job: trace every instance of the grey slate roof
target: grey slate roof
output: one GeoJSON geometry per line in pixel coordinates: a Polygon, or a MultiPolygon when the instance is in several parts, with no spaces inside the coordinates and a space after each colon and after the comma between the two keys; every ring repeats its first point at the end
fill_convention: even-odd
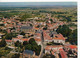
{"type": "Polygon", "coordinates": [[[30,50],[26,50],[22,53],[33,55],[34,53],[34,52],[30,50]]]}
{"type": "Polygon", "coordinates": [[[34,27],[30,26],[21,26],[20,30],[21,29],[32,29],[34,27]]]}

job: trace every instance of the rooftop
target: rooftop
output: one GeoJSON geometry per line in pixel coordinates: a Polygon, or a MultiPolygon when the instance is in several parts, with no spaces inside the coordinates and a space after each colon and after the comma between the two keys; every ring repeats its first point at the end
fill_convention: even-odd
{"type": "Polygon", "coordinates": [[[78,47],[75,45],[69,45],[70,48],[73,49],[74,49],[78,47]]]}
{"type": "Polygon", "coordinates": [[[34,52],[30,50],[26,50],[22,53],[33,55],[34,53],[34,52]]]}
{"type": "Polygon", "coordinates": [[[34,27],[30,26],[21,26],[20,29],[32,29],[34,27]]]}
{"type": "Polygon", "coordinates": [[[65,40],[65,39],[62,34],[59,33],[58,35],[57,33],[53,39],[64,40],[65,40]]]}

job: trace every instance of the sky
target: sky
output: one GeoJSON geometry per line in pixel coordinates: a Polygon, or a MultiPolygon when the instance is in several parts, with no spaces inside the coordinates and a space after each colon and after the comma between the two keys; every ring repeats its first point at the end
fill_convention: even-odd
{"type": "Polygon", "coordinates": [[[46,2],[44,1],[49,2],[55,2],[53,1],[58,2],[60,1],[63,2],[66,1],[64,2],[71,1],[73,2],[74,1],[74,2],[78,0],[1,0],[0,1],[1,2],[46,2]]]}
{"type": "Polygon", "coordinates": [[[33,5],[31,6],[35,6],[39,5],[37,6],[41,5],[39,6],[43,5],[41,6],[46,5],[53,6],[58,5],[62,5],[60,6],[67,5],[68,6],[73,5],[77,5],[77,2],[0,2],[0,6],[28,6],[33,5]]]}

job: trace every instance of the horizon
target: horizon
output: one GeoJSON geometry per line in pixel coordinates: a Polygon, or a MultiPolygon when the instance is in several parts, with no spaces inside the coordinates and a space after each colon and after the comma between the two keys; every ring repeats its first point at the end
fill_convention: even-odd
{"type": "Polygon", "coordinates": [[[12,7],[19,6],[19,7],[24,6],[77,6],[77,2],[0,2],[0,7],[4,7],[6,6],[10,7],[8,6],[12,7]]]}

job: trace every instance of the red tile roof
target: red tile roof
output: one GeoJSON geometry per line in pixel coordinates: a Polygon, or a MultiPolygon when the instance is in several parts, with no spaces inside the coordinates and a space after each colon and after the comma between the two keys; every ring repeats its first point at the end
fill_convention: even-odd
{"type": "Polygon", "coordinates": [[[20,39],[23,41],[29,41],[29,39],[20,39]]]}
{"type": "Polygon", "coordinates": [[[35,38],[35,41],[41,42],[41,39],[39,39],[35,38]]]}
{"type": "Polygon", "coordinates": [[[57,45],[51,46],[53,45],[49,46],[51,45],[47,46],[46,46],[45,50],[51,50],[52,48],[56,48],[57,47],[58,48],[63,46],[61,45],[57,45]]]}
{"type": "Polygon", "coordinates": [[[5,24],[7,22],[2,22],[5,24]]]}
{"type": "Polygon", "coordinates": [[[7,42],[12,42],[12,40],[4,40],[7,42]]]}
{"type": "Polygon", "coordinates": [[[52,55],[54,55],[54,53],[55,52],[51,51],[52,55]]]}
{"type": "Polygon", "coordinates": [[[14,39],[21,39],[19,38],[11,38],[14,39]]]}
{"type": "Polygon", "coordinates": [[[74,49],[78,47],[75,45],[69,45],[70,48],[73,49],[74,49]]]}
{"type": "Polygon", "coordinates": [[[68,58],[64,50],[63,49],[59,49],[60,51],[61,58],[68,58]]]}
{"type": "Polygon", "coordinates": [[[59,34],[55,35],[56,36],[52,39],[64,40],[65,40],[65,39],[62,34],[59,34]]]}
{"type": "Polygon", "coordinates": [[[45,31],[43,31],[44,40],[52,40],[52,39],[49,34],[45,31]]]}

